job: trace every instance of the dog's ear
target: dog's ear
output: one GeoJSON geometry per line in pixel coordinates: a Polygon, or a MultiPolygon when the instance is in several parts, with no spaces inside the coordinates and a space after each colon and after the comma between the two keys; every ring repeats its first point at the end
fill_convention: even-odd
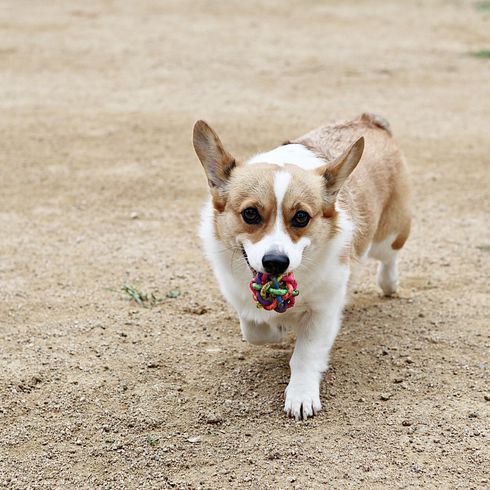
{"type": "Polygon", "coordinates": [[[362,156],[364,148],[364,137],[360,137],[357,141],[352,144],[347,150],[334,160],[315,170],[325,179],[328,196],[335,197],[345,181],[356,167],[362,156]]]}
{"type": "Polygon", "coordinates": [[[220,189],[224,187],[228,180],[234,167],[236,166],[236,162],[232,155],[225,150],[218,136],[215,132],[206,122],[200,120],[195,123],[193,131],[193,145],[196,153],[203,166],[207,176],[209,185],[211,189],[216,188],[220,189]]]}

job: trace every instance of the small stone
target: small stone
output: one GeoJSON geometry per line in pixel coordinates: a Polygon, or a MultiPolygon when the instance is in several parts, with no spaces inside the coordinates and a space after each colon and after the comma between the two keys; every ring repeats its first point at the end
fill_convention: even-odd
{"type": "Polygon", "coordinates": [[[409,364],[413,364],[414,362],[411,357],[407,357],[405,360],[406,363],[409,364]]]}
{"type": "Polygon", "coordinates": [[[204,314],[208,312],[209,311],[207,307],[199,305],[195,305],[193,306],[184,308],[184,312],[199,316],[204,314]]]}
{"type": "Polygon", "coordinates": [[[384,401],[388,401],[392,396],[392,394],[386,393],[382,394],[381,394],[379,398],[380,398],[380,400],[384,401]]]}
{"type": "Polygon", "coordinates": [[[209,424],[214,425],[222,423],[223,419],[221,415],[219,414],[211,414],[213,415],[209,415],[206,419],[206,423],[209,424]]]}
{"type": "Polygon", "coordinates": [[[81,445],[82,443],[83,442],[79,439],[78,438],[75,442],[76,445],[81,445]]]}
{"type": "Polygon", "coordinates": [[[485,401],[490,401],[490,394],[485,394],[484,397],[485,401]]]}
{"type": "Polygon", "coordinates": [[[412,425],[412,422],[408,420],[403,420],[402,423],[402,425],[407,427],[412,425]]]}
{"type": "Polygon", "coordinates": [[[133,220],[139,219],[140,216],[139,213],[135,212],[133,212],[130,214],[130,218],[133,220]]]}
{"type": "Polygon", "coordinates": [[[194,444],[194,443],[198,443],[201,442],[201,437],[197,436],[192,436],[187,439],[187,441],[194,444]]]}
{"type": "Polygon", "coordinates": [[[281,455],[277,450],[271,450],[267,453],[266,457],[269,461],[270,460],[280,459],[281,455]]]}

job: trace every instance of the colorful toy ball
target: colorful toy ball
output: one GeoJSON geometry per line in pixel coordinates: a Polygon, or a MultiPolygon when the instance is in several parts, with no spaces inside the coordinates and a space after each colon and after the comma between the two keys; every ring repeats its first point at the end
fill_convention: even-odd
{"type": "Polygon", "coordinates": [[[292,272],[288,274],[282,275],[276,277],[265,273],[258,272],[250,282],[250,286],[257,308],[264,309],[270,311],[274,310],[279,313],[283,313],[288,309],[293,307],[295,303],[295,298],[299,293],[297,289],[297,283],[292,272]]]}

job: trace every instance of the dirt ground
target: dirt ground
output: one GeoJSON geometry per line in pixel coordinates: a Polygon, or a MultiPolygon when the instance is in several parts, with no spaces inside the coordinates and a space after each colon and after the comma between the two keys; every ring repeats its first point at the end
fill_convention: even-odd
{"type": "Polygon", "coordinates": [[[19,489],[118,488],[271,488],[275,489],[358,488],[487,488],[490,484],[489,364],[490,184],[490,60],[470,54],[490,47],[490,4],[467,1],[367,2],[344,1],[240,2],[156,1],[37,2],[6,0],[0,5],[0,231],[0,487],[19,489]],[[374,283],[374,263],[359,271],[322,390],[323,412],[310,421],[297,423],[285,417],[282,408],[292,346],[254,347],[242,342],[235,314],[223,301],[200,248],[196,230],[207,191],[204,175],[191,146],[191,126],[198,117],[210,121],[231,151],[245,158],[330,120],[353,117],[365,110],[380,113],[390,121],[411,168],[414,193],[414,228],[401,260],[401,290],[398,299],[381,299],[374,283]],[[121,288],[126,282],[163,299],[145,308],[131,301],[121,288]]]}

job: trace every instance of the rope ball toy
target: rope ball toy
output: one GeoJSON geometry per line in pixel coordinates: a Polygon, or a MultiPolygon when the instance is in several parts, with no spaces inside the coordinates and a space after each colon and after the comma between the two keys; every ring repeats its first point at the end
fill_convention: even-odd
{"type": "Polygon", "coordinates": [[[273,310],[281,314],[295,305],[295,298],[299,293],[297,289],[297,283],[292,272],[283,275],[273,276],[266,273],[258,272],[254,278],[250,281],[250,286],[257,308],[264,309],[269,311],[273,310]]]}

